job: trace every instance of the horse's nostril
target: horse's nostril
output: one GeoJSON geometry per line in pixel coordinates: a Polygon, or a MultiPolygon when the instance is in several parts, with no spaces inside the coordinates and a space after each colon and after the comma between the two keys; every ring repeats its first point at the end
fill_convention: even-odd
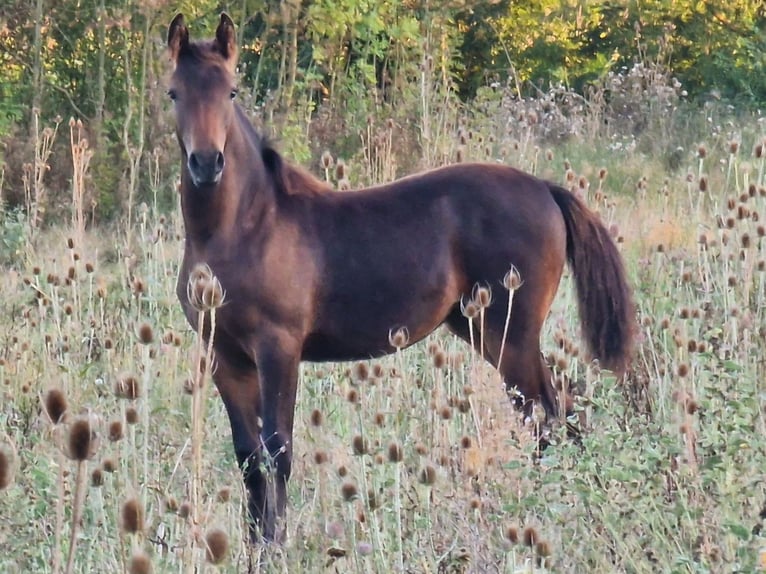
{"type": "Polygon", "coordinates": [[[217,172],[221,172],[223,170],[224,164],[225,163],[224,156],[222,152],[217,152],[216,159],[216,164],[215,162],[217,172]]]}
{"type": "Polygon", "coordinates": [[[190,169],[198,169],[200,166],[200,164],[196,153],[191,153],[189,157],[189,165],[190,169]]]}

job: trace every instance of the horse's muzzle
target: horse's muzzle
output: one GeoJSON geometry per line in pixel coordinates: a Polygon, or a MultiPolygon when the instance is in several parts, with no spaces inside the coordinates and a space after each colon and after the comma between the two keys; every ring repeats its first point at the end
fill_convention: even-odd
{"type": "Polygon", "coordinates": [[[193,182],[196,187],[216,184],[220,181],[225,162],[223,153],[219,151],[207,151],[205,152],[192,152],[189,156],[187,164],[193,182]]]}

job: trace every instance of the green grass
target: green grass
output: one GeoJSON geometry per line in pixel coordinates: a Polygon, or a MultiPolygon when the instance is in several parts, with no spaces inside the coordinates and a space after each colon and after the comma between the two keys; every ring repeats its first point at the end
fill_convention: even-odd
{"type": "Polygon", "coordinates": [[[70,422],[86,415],[99,435],[87,472],[113,465],[100,486],[87,488],[74,570],[80,572],[124,571],[134,551],[147,552],[156,572],[214,571],[241,572],[252,562],[263,572],[391,572],[402,566],[412,572],[762,572],[766,539],[761,532],[766,496],[766,383],[766,279],[763,228],[766,211],[764,164],[743,144],[733,157],[724,143],[713,144],[701,164],[693,149],[682,153],[682,168],[669,173],[660,158],[595,141],[592,146],[563,145],[547,151],[522,144],[514,164],[563,181],[565,159],[589,181],[588,202],[616,229],[635,290],[640,324],[639,341],[631,379],[624,385],[587,362],[580,351],[573,285],[565,276],[543,336],[544,349],[581,388],[577,406],[582,444],[565,438],[563,429],[554,429],[553,444],[540,455],[530,429],[511,408],[497,375],[457,340],[442,332],[397,355],[358,365],[303,365],[296,418],[294,462],[285,545],[251,548],[245,543],[243,493],[223,405],[209,387],[202,450],[202,490],[196,525],[176,510],[192,496],[191,400],[183,385],[193,374],[195,336],[188,328],[175,298],[175,279],[181,247],[179,214],[146,214],[129,249],[119,234],[88,232],[82,245],[66,246],[67,228],[51,228],[28,246],[21,271],[5,270],[0,283],[0,305],[7,328],[0,341],[0,445],[13,460],[14,479],[0,494],[0,572],[51,572],[56,556],[63,567],[69,547],[76,464],[64,454],[70,422]],[[226,559],[218,566],[206,565],[202,539],[214,527],[226,531],[230,544],[226,559]],[[50,388],[61,388],[69,402],[66,421],[53,426],[40,406],[50,388]],[[143,533],[124,533],[120,516],[123,503],[133,496],[145,507],[143,533]],[[115,397],[114,384],[127,374],[137,378],[141,392],[135,400],[115,397]],[[125,436],[113,442],[108,434],[111,422],[120,421],[125,436]],[[154,340],[141,344],[138,331],[147,322],[154,340]],[[708,177],[708,192],[699,192],[699,173],[708,177]],[[599,193],[598,169],[609,169],[599,193]],[[132,408],[136,424],[123,422],[132,408]]]}

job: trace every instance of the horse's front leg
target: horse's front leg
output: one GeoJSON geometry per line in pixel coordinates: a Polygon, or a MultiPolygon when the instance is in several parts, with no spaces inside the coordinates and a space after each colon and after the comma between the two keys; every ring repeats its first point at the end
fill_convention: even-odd
{"type": "MultiPolygon", "coordinates": [[[[287,500],[287,484],[291,471],[293,448],[293,426],[300,357],[300,343],[283,332],[278,332],[262,338],[257,346],[256,357],[259,371],[261,387],[262,421],[261,438],[267,467],[273,474],[273,482],[269,487],[267,507],[271,504],[272,484],[275,505],[273,509],[277,520],[284,519],[287,500]]],[[[264,526],[264,537],[272,537],[276,536],[276,527],[273,521],[267,521],[264,526]]]]}
{"type": "Polygon", "coordinates": [[[260,437],[261,397],[258,372],[254,363],[243,356],[229,357],[219,352],[216,357],[213,377],[227,411],[230,423],[235,453],[239,465],[242,471],[248,499],[249,533],[252,543],[258,540],[259,528],[266,537],[268,517],[266,505],[267,489],[263,465],[262,446],[260,437]]]}

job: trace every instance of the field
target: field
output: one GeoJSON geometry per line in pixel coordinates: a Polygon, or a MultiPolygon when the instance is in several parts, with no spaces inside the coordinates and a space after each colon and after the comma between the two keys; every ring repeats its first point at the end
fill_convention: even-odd
{"type": "MultiPolygon", "coordinates": [[[[766,146],[763,126],[746,117],[722,124],[715,118],[701,139],[676,150],[673,163],[663,151],[618,138],[571,139],[548,147],[528,139],[497,140],[472,133],[459,153],[465,158],[501,160],[576,188],[611,228],[624,256],[637,303],[638,341],[631,374],[624,383],[589,362],[581,346],[573,286],[566,275],[543,334],[543,349],[558,373],[576,386],[576,422],[582,439],[568,439],[564,425],[553,425],[548,448],[540,452],[531,423],[512,409],[498,376],[463,344],[443,331],[391,357],[354,364],[303,364],[296,419],[295,450],[285,544],[251,547],[246,542],[243,493],[225,412],[207,373],[198,374],[198,341],[183,317],[174,290],[184,231],[179,212],[143,205],[131,233],[117,227],[81,232],[68,224],[50,226],[31,237],[5,220],[4,240],[24,234],[22,251],[0,278],[0,308],[5,324],[0,353],[0,572],[65,572],[74,538],[71,572],[301,572],[753,572],[766,570],[766,481],[766,368],[766,146]]],[[[367,173],[387,178],[386,163],[368,162],[367,173]]],[[[492,297],[508,297],[499,286],[492,297]]]]}

